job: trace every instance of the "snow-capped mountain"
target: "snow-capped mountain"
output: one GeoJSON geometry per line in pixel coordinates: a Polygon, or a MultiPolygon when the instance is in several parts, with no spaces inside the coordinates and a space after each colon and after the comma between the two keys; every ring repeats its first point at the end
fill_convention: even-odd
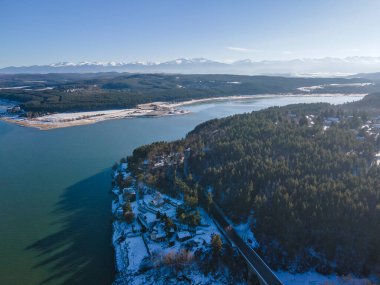
{"type": "Polygon", "coordinates": [[[0,69],[0,73],[77,73],[100,72],[121,72],[162,73],[192,73],[205,74],[209,73],[220,74],[245,74],[249,75],[266,74],[272,74],[300,76],[310,75],[321,76],[346,75],[360,73],[376,72],[380,71],[380,57],[358,57],[336,58],[327,57],[325,58],[296,59],[284,61],[254,61],[250,59],[246,59],[228,63],[215,61],[204,58],[181,58],[169,61],[159,63],[153,62],[81,62],[77,63],[69,62],[61,62],[48,65],[21,66],[19,67],[7,67],[0,69]]]}
{"type": "Polygon", "coordinates": [[[217,62],[204,58],[195,58],[191,59],[185,58],[181,58],[170,61],[164,62],[162,64],[168,65],[172,65],[191,64],[198,64],[213,63],[217,63],[217,62]]]}

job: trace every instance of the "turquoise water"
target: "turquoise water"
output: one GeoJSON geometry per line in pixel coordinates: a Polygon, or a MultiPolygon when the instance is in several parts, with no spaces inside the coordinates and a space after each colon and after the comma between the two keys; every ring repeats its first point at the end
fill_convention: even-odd
{"type": "Polygon", "coordinates": [[[184,108],[193,111],[189,115],[152,118],[139,118],[108,121],[91,125],[45,131],[22,127],[0,121],[0,284],[8,285],[45,284],[111,284],[114,272],[113,255],[111,245],[111,221],[110,168],[114,162],[131,153],[134,148],[158,140],[171,140],[181,138],[198,124],[209,119],[256,110],[271,106],[298,103],[324,102],[339,103],[361,99],[359,96],[346,98],[342,97],[294,97],[255,99],[231,101],[193,105],[184,108]]]}

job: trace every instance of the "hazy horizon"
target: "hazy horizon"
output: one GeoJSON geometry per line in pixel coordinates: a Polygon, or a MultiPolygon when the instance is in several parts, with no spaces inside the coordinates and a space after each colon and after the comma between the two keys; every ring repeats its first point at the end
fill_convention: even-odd
{"type": "Polygon", "coordinates": [[[327,56],[323,57],[310,57],[282,59],[256,59],[247,57],[233,60],[219,60],[211,58],[201,57],[185,57],[173,58],[165,60],[159,61],[150,60],[124,61],[120,61],[116,60],[112,61],[105,61],[99,60],[89,61],[85,60],[77,61],[67,61],[63,60],[54,62],[44,63],[38,63],[30,65],[22,64],[18,65],[0,66],[0,68],[9,67],[13,66],[16,67],[32,66],[35,65],[40,66],[44,65],[49,66],[57,66],[66,64],[70,65],[91,64],[111,64],[147,64],[145,65],[154,64],[160,64],[182,60],[206,60],[212,62],[231,64],[247,61],[248,62],[256,63],[265,62],[281,62],[300,61],[304,61],[336,59],[341,61],[353,59],[365,59],[377,61],[380,61],[380,56],[364,56],[356,55],[358,56],[334,57],[327,56]]]}

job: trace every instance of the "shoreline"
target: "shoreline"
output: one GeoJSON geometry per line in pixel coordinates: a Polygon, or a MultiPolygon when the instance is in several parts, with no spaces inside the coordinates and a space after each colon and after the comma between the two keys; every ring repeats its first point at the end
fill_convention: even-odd
{"type": "Polygon", "coordinates": [[[198,284],[217,284],[224,285],[228,284],[227,279],[221,274],[214,276],[206,274],[200,270],[194,259],[195,252],[199,249],[205,254],[209,254],[211,250],[212,236],[217,233],[225,243],[224,235],[205,210],[200,206],[196,208],[200,216],[200,222],[191,231],[188,226],[176,218],[177,208],[184,204],[183,200],[174,198],[142,183],[138,186],[137,178],[130,172],[127,162],[121,162],[112,173],[114,185],[111,191],[114,196],[111,207],[113,216],[112,227],[112,244],[114,252],[115,270],[114,284],[145,284],[148,280],[149,284],[157,283],[164,284],[176,284],[179,280],[177,275],[167,276],[173,266],[162,261],[167,257],[181,255],[186,249],[188,259],[183,261],[185,266],[180,271],[190,279],[195,279],[199,280],[198,284]],[[175,225],[169,233],[164,228],[165,222],[161,217],[157,217],[157,213],[164,215],[172,221],[175,225]],[[131,184],[123,189],[115,182],[120,174],[124,182],[130,178],[131,184]],[[129,211],[134,216],[128,223],[125,215],[129,211]],[[126,211],[125,204],[129,204],[130,210],[126,211]],[[188,240],[192,244],[189,248],[188,240]],[[181,234],[186,236],[181,238],[181,234]]]}
{"type": "Polygon", "coordinates": [[[333,97],[342,96],[346,97],[357,96],[364,96],[368,94],[357,93],[347,94],[341,94],[321,93],[319,94],[272,94],[250,95],[239,95],[198,99],[194,99],[181,102],[155,102],[140,104],[133,108],[96,111],[73,112],[55,113],[34,118],[25,118],[17,116],[13,116],[9,115],[0,117],[0,120],[10,123],[14,123],[21,126],[36,128],[40,130],[47,130],[93,124],[99,122],[110,120],[119,119],[139,117],[155,117],[177,115],[184,115],[192,112],[183,109],[180,107],[212,102],[235,100],[258,99],[278,97],[333,97]]]}
{"type": "MultiPolygon", "coordinates": [[[[166,243],[162,241],[153,241],[152,236],[140,230],[143,228],[137,218],[132,224],[128,224],[123,217],[123,206],[126,202],[125,197],[125,191],[133,190],[138,193],[137,179],[129,171],[127,163],[120,163],[117,168],[112,171],[114,182],[118,175],[122,175],[123,179],[132,178],[132,185],[123,189],[116,185],[112,188],[111,192],[114,196],[111,208],[113,216],[112,227],[112,244],[114,252],[115,271],[115,275],[113,284],[144,284],[148,280],[151,282],[159,280],[167,282],[169,280],[162,277],[167,273],[167,268],[164,264],[159,267],[146,267],[146,271],[139,271],[142,266],[150,263],[143,262],[169,253],[180,252],[182,242],[176,242],[176,245],[169,247],[161,246],[166,243]],[[156,250],[159,250],[160,255],[156,250]]],[[[310,268],[302,272],[293,272],[280,269],[273,271],[284,285],[321,284],[340,284],[342,283],[364,285],[370,282],[377,282],[377,278],[374,274],[366,277],[356,276],[350,273],[346,275],[340,275],[337,273],[324,274],[317,272],[314,268],[310,268]]],[[[224,274],[220,274],[215,276],[210,275],[206,275],[195,266],[189,263],[187,268],[183,270],[189,278],[196,278],[200,280],[199,284],[230,284],[224,274]]],[[[153,194],[145,193],[141,199],[130,202],[132,211],[137,216],[141,215],[148,216],[147,222],[155,224],[156,219],[155,207],[163,207],[161,206],[148,206],[151,204],[144,202],[150,200],[143,197],[153,197],[153,194]]],[[[203,208],[199,208],[203,220],[209,222],[197,227],[202,233],[195,233],[191,239],[194,240],[204,240],[210,246],[212,240],[199,239],[199,236],[210,236],[210,233],[216,233],[220,235],[225,243],[223,234],[218,226],[203,208]]],[[[232,224],[238,235],[253,240],[254,248],[259,246],[252,231],[247,236],[248,223],[238,225],[232,224]]],[[[174,204],[168,203],[173,206],[183,202],[164,194],[159,193],[164,199],[168,199],[174,202],[174,204]]],[[[146,190],[151,189],[155,194],[160,192],[144,185],[140,187],[146,190]]],[[[174,278],[168,279],[172,282],[178,281],[177,276],[172,277],[174,278]]],[[[168,214],[173,211],[167,208],[168,214]]]]}

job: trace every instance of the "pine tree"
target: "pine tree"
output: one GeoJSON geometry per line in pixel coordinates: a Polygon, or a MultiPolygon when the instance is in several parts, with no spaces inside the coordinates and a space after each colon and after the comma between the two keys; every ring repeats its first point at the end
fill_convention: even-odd
{"type": "Polygon", "coordinates": [[[219,234],[212,234],[211,237],[211,243],[213,254],[216,256],[220,254],[222,249],[223,244],[221,238],[219,234]]]}

